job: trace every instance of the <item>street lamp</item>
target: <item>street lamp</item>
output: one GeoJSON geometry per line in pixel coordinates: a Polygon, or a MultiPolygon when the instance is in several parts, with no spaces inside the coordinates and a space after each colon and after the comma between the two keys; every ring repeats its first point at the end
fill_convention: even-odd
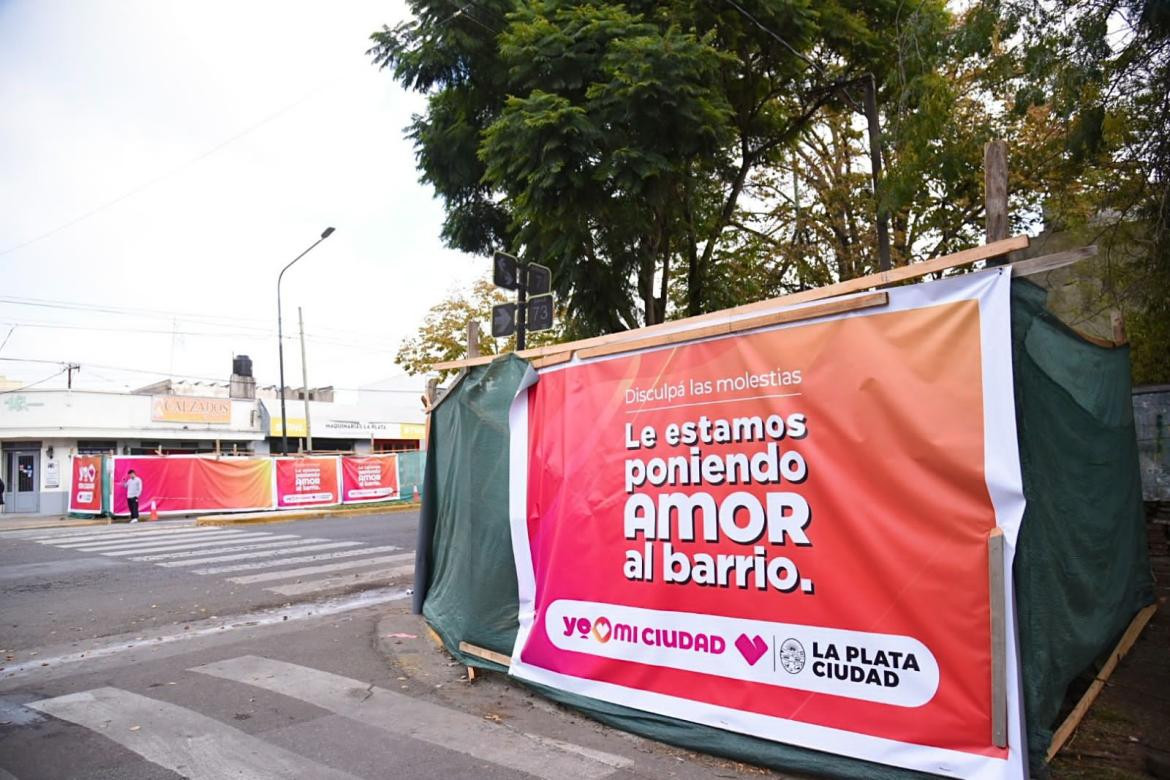
{"type": "MultiPolygon", "coordinates": [[[[281,295],[281,283],[284,273],[294,264],[334,232],[334,227],[327,227],[321,234],[320,238],[284,267],[278,276],[277,292],[278,312],[278,353],[279,359],[281,426],[282,454],[288,455],[286,404],[285,406],[285,383],[284,374],[282,320],[281,295]]],[[[303,390],[307,395],[307,387],[303,390]]]]}

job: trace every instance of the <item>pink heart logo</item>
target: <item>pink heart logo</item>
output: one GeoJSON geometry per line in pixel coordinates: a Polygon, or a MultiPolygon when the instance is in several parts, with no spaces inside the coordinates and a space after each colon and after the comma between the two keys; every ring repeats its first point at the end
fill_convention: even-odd
{"type": "Polygon", "coordinates": [[[735,640],[735,645],[741,654],[750,665],[754,665],[764,654],[768,649],[768,645],[763,638],[758,635],[750,639],[746,634],[742,634],[735,640]]]}
{"type": "Polygon", "coordinates": [[[604,644],[610,639],[612,629],[610,622],[606,617],[600,617],[594,622],[592,632],[598,641],[604,644]]]}

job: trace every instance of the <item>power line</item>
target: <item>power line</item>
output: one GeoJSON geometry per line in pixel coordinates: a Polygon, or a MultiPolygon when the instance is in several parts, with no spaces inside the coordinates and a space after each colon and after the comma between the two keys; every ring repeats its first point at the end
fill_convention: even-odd
{"type": "Polygon", "coordinates": [[[725,1],[736,9],[762,31],[778,42],[794,55],[816,70],[822,75],[826,75],[824,69],[814,61],[802,53],[797,50],[779,35],[764,25],[745,9],[734,0],[727,0],[725,1]]]}
{"type": "MultiPolygon", "coordinates": [[[[212,327],[241,329],[236,331],[224,331],[225,335],[245,335],[240,331],[251,331],[255,334],[271,337],[275,337],[275,330],[258,325],[268,321],[260,319],[138,308],[45,299],[8,296],[0,296],[0,304],[4,304],[104,314],[116,316],[151,318],[169,321],[185,321],[212,327]],[[243,323],[258,323],[256,326],[243,323]]],[[[353,330],[319,325],[315,332],[305,335],[312,340],[337,339],[324,333],[348,335],[353,330]]],[[[148,332],[138,328],[126,328],[127,332],[148,332]]],[[[217,335],[191,332],[186,335],[217,335]]],[[[344,344],[356,344],[357,342],[337,341],[344,344]]],[[[166,329],[165,334],[172,334],[172,329],[166,329]]]]}
{"type": "Polygon", "coordinates": [[[44,383],[62,374],[66,373],[69,369],[66,367],[44,378],[14,389],[1,391],[0,394],[6,394],[17,393],[31,388],[44,383]]]}
{"type": "Polygon", "coordinates": [[[275,111],[237,133],[218,143],[206,151],[108,201],[104,202],[57,226],[25,241],[0,251],[1,256],[17,251],[63,231],[158,184],[196,164],[276,119],[303,103],[328,86],[340,76],[336,76],[318,85],[296,100],[275,111]]]}
{"type": "MultiPolygon", "coordinates": [[[[266,342],[275,337],[273,332],[257,333],[245,333],[226,331],[213,332],[207,331],[189,331],[82,325],[20,321],[7,321],[5,324],[27,328],[33,328],[121,333],[133,334],[177,336],[266,342]]],[[[352,342],[306,333],[306,339],[315,343],[370,352],[392,352],[396,348],[387,344],[352,342]]],[[[298,338],[296,335],[285,337],[285,341],[298,338]]]]}
{"type": "MultiPolygon", "coordinates": [[[[221,385],[229,384],[221,377],[212,377],[135,368],[80,362],[73,362],[75,366],[79,365],[87,369],[95,368],[104,370],[158,377],[165,379],[175,379],[205,382],[221,385]]],[[[346,387],[332,386],[334,390],[350,392],[368,393],[417,394],[420,389],[405,389],[346,387]]],[[[0,357],[0,361],[34,364],[69,366],[69,361],[6,357],[0,357]]],[[[405,373],[388,379],[400,379],[406,377],[405,373]]],[[[63,368],[57,374],[64,373],[68,368],[63,368]]],[[[44,381],[53,378],[48,376],[44,381]]],[[[266,386],[277,387],[273,384],[266,386]]],[[[114,381],[107,378],[106,381],[114,381]]]]}

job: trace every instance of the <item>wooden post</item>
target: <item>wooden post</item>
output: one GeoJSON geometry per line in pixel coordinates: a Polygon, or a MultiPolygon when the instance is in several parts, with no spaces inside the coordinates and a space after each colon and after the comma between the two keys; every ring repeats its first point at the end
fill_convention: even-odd
{"type": "Polygon", "coordinates": [[[1121,346],[1127,343],[1123,312],[1119,309],[1112,309],[1110,315],[1114,346],[1121,346]]]}
{"type": "Polygon", "coordinates": [[[467,339],[468,343],[467,352],[467,357],[471,358],[478,357],[480,353],[479,329],[480,325],[477,320],[472,320],[467,323],[467,339]]]}
{"type": "Polygon", "coordinates": [[[992,741],[996,747],[1007,747],[1006,643],[1004,548],[1003,532],[997,527],[988,536],[989,592],[990,597],[992,673],[991,677],[992,741]]]}
{"type": "Polygon", "coordinates": [[[429,438],[429,434],[431,423],[431,411],[434,405],[439,381],[437,377],[427,379],[426,386],[422,400],[423,400],[425,411],[425,423],[423,445],[420,449],[426,449],[429,438]]]}
{"type": "MultiPolygon", "coordinates": [[[[1008,190],[1007,145],[1003,140],[994,140],[985,145],[984,156],[986,231],[986,242],[991,243],[1007,237],[1009,228],[1008,213],[1008,190]]],[[[1007,255],[988,260],[988,266],[1002,265],[1008,261],[1007,255]]]]}

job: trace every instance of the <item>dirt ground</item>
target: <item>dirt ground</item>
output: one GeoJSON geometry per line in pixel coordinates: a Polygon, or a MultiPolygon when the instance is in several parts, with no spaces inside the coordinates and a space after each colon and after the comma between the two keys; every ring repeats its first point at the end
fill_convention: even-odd
{"type": "Polygon", "coordinates": [[[1077,731],[1050,765],[1053,778],[1170,778],[1170,544],[1170,503],[1149,508],[1150,551],[1159,608],[1128,655],[1123,659],[1077,731]]]}

